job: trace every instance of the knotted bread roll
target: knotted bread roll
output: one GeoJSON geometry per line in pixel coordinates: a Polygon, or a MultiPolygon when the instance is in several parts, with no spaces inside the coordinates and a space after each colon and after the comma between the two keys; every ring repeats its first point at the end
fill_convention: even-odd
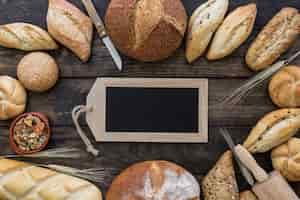
{"type": "Polygon", "coordinates": [[[18,80],[15,79],[8,76],[0,76],[0,120],[5,120],[10,119],[24,112],[26,105],[27,95],[25,90],[18,80]]]}
{"type": "Polygon", "coordinates": [[[277,106],[282,107],[292,107],[290,108],[299,107],[300,105],[300,70],[299,66],[289,66],[284,68],[275,74],[272,78],[269,84],[269,93],[272,100],[277,106]]]}
{"type": "Polygon", "coordinates": [[[271,155],[273,167],[277,170],[281,172],[282,175],[290,181],[300,181],[300,139],[296,138],[292,138],[286,143],[280,146],[273,150],[271,155]]]}

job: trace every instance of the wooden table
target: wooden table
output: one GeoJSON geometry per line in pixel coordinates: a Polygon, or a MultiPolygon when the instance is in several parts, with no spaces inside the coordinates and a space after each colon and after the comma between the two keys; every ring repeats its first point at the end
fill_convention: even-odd
{"type": "MultiPolygon", "coordinates": [[[[166,77],[209,78],[209,144],[161,144],[139,143],[97,143],[97,147],[101,152],[101,156],[95,159],[88,155],[80,160],[37,160],[36,162],[63,164],[79,168],[100,167],[110,167],[120,171],[134,163],[145,160],[162,159],[176,162],[191,171],[200,181],[213,165],[221,154],[226,150],[227,146],[218,133],[218,128],[225,127],[229,129],[236,142],[241,142],[245,139],[253,125],[265,114],[275,109],[267,94],[266,85],[256,89],[241,103],[234,107],[214,108],[215,104],[232,89],[254,74],[245,67],[244,56],[249,45],[263,25],[281,8],[285,6],[293,6],[300,10],[300,0],[257,0],[259,10],[254,32],[249,40],[231,56],[220,61],[210,62],[203,58],[200,59],[192,65],[188,65],[184,57],[184,47],[177,51],[174,56],[164,61],[155,63],[142,63],[124,57],[125,70],[120,74],[113,64],[110,56],[97,37],[94,37],[92,57],[88,63],[81,63],[74,55],[64,48],[51,53],[56,59],[59,64],[61,72],[61,79],[55,88],[49,92],[44,94],[29,93],[29,103],[26,111],[38,111],[46,113],[50,117],[53,130],[53,136],[50,143],[50,147],[74,146],[84,148],[83,144],[76,132],[71,121],[71,110],[76,105],[85,103],[85,99],[96,77],[166,77]]],[[[47,0],[0,0],[0,24],[9,23],[19,21],[27,22],[46,27],[47,0]]],[[[18,62],[25,54],[24,52],[0,48],[0,74],[16,76],[16,66],[18,62]]],[[[8,129],[10,122],[0,122],[0,144],[1,154],[11,153],[8,143],[8,129]]],[[[195,8],[205,0],[183,0],[189,16],[195,8]]],[[[256,156],[260,163],[266,170],[271,170],[270,154],[256,156]]],[[[103,16],[109,0],[94,0],[99,13],[103,16]]],[[[254,1],[244,0],[230,0],[230,10],[238,6],[254,1]]],[[[105,193],[113,178],[113,175],[108,174],[103,184],[99,185],[105,193]]],[[[237,171],[240,189],[244,190],[248,187],[245,181],[237,171]]],[[[286,57],[300,48],[300,39],[295,46],[282,57],[286,57]]],[[[79,8],[84,9],[79,0],[72,0],[79,8]]],[[[293,185],[300,196],[300,184],[293,184],[293,185]]],[[[86,125],[82,119],[82,124],[88,132],[86,125]]],[[[294,64],[300,64],[300,58],[294,64]]]]}

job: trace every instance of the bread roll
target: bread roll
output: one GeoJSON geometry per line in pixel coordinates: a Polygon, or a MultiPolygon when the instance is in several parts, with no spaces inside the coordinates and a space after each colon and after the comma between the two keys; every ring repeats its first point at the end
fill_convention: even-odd
{"type": "Polygon", "coordinates": [[[289,66],[284,68],[275,74],[272,78],[269,84],[269,93],[272,100],[277,106],[285,108],[291,107],[290,108],[300,107],[300,85],[298,84],[300,80],[300,70],[299,66],[289,66]]]}
{"type": "Polygon", "coordinates": [[[271,155],[273,166],[276,170],[280,171],[281,174],[290,181],[300,181],[300,139],[298,138],[291,138],[288,142],[278,147],[273,150],[271,155]]]}
{"type": "Polygon", "coordinates": [[[207,58],[210,60],[220,59],[224,57],[229,55],[243,43],[250,35],[253,29],[257,13],[256,4],[252,3],[247,5],[239,7],[232,12],[226,17],[224,21],[218,29],[214,37],[211,45],[207,54],[207,58]]]}
{"type": "Polygon", "coordinates": [[[293,8],[283,8],[280,12],[275,15],[271,20],[263,29],[259,34],[255,40],[251,45],[247,53],[246,58],[246,63],[251,69],[256,71],[261,70],[267,67],[279,58],[279,56],[287,50],[294,42],[297,38],[300,32],[300,15],[297,9],[293,8]]]}
{"type": "Polygon", "coordinates": [[[26,51],[44,50],[48,50],[57,49],[58,47],[54,40],[52,39],[48,33],[39,27],[31,24],[25,23],[12,23],[10,24],[0,25],[0,45],[9,48],[13,48],[26,51]]]}
{"type": "Polygon", "coordinates": [[[206,200],[239,200],[239,196],[238,187],[236,180],[233,162],[232,154],[230,151],[226,151],[218,161],[216,164],[204,178],[202,184],[203,191],[205,199],[206,200]]]}
{"type": "Polygon", "coordinates": [[[0,161],[0,199],[3,200],[63,200],[67,199],[70,200],[102,200],[101,192],[97,187],[86,181],[81,179],[62,174],[46,169],[29,165],[25,163],[12,160],[2,159],[0,161]]]}
{"type": "Polygon", "coordinates": [[[148,161],[133,165],[120,174],[113,182],[108,191],[106,196],[106,200],[120,200],[124,199],[129,200],[151,200],[149,199],[158,200],[176,200],[200,200],[200,190],[199,185],[196,180],[189,172],[175,164],[165,161],[148,161]]]}
{"type": "Polygon", "coordinates": [[[27,94],[23,86],[15,79],[8,76],[0,76],[0,120],[5,120],[13,118],[22,113],[23,113],[26,107],[27,94]]]}
{"type": "Polygon", "coordinates": [[[272,112],[264,116],[256,125],[251,131],[249,135],[244,144],[245,148],[246,148],[252,153],[262,153],[266,152],[279,145],[285,142],[295,135],[300,127],[300,109],[281,109],[272,112]]]}
{"type": "Polygon", "coordinates": [[[65,0],[49,0],[49,6],[48,10],[47,19],[48,30],[51,35],[60,43],[68,48],[76,54],[82,61],[86,61],[89,59],[91,52],[91,46],[93,31],[93,26],[91,21],[89,17],[88,17],[76,7],[67,1],[65,0]]]}
{"type": "Polygon", "coordinates": [[[240,194],[240,200],[258,200],[255,194],[251,191],[245,191],[241,193],[240,194]]]}
{"type": "Polygon", "coordinates": [[[58,79],[59,70],[57,65],[54,59],[49,55],[45,53],[41,52],[34,52],[25,56],[20,62],[17,67],[17,74],[18,78],[22,84],[23,84],[26,89],[37,92],[44,92],[48,90],[54,86],[58,79]]]}
{"type": "Polygon", "coordinates": [[[209,0],[196,9],[190,19],[189,23],[187,40],[186,47],[186,57],[188,62],[191,63],[203,54],[207,47],[214,33],[219,26],[222,22],[227,11],[229,2],[228,0],[209,0]]]}
{"type": "Polygon", "coordinates": [[[108,32],[117,48],[123,53],[128,56],[143,61],[157,61],[169,57],[180,45],[184,36],[187,24],[187,14],[180,0],[131,0],[127,1],[121,0],[111,0],[106,13],[105,22],[108,32]]]}

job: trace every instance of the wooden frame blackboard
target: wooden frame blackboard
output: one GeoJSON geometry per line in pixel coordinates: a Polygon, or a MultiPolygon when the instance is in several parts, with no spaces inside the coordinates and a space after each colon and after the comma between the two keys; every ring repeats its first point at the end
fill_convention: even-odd
{"type": "MultiPolygon", "coordinates": [[[[96,81],[87,98],[87,105],[93,108],[92,112],[87,113],[86,118],[87,122],[93,133],[97,141],[102,142],[152,142],[175,143],[204,143],[208,142],[208,79],[195,79],[161,78],[98,78],[96,81]],[[129,88],[143,88],[146,90],[163,90],[160,92],[165,92],[174,89],[178,91],[197,91],[197,119],[197,129],[194,131],[185,132],[147,131],[123,131],[111,131],[106,129],[108,125],[107,120],[111,120],[108,114],[111,111],[107,108],[108,102],[112,100],[110,96],[112,92],[108,90],[113,88],[120,89],[120,88],[126,90],[123,92],[130,92],[129,88]]],[[[121,114],[130,117],[131,112],[121,114]]],[[[183,92],[182,95],[186,95],[183,92]]]]}

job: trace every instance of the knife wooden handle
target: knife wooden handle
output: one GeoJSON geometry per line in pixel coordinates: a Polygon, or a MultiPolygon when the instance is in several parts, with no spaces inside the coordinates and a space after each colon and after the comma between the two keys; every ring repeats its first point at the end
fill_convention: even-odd
{"type": "Polygon", "coordinates": [[[268,175],[263,168],[260,167],[252,155],[241,145],[237,145],[235,148],[235,150],[240,159],[241,162],[251,171],[255,178],[258,182],[262,182],[266,181],[269,177],[268,175]]]}

